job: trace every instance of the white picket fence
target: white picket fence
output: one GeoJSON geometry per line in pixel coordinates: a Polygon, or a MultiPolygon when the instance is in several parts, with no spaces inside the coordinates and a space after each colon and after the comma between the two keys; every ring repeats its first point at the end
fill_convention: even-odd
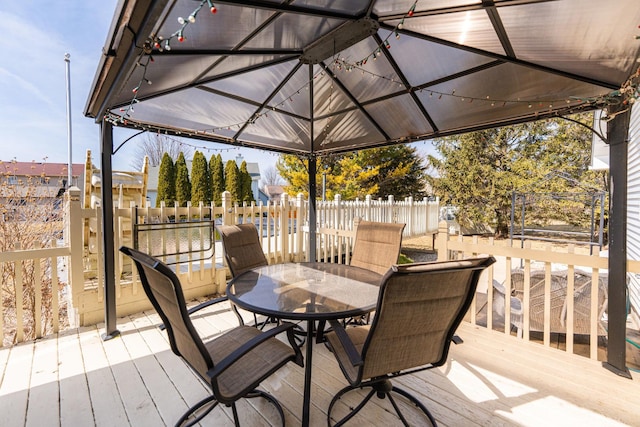
{"type": "MultiPolygon", "coordinates": [[[[308,201],[301,195],[295,198],[285,195],[276,203],[239,206],[231,203],[230,194],[225,193],[222,204],[179,207],[159,207],[118,206],[114,210],[114,234],[117,314],[121,316],[150,308],[130,259],[116,251],[121,246],[136,246],[136,232],[141,224],[181,224],[172,230],[153,235],[154,245],[165,248],[172,245],[167,251],[173,253],[176,249],[184,254],[175,267],[188,299],[224,292],[228,272],[223,263],[220,243],[215,241],[208,251],[203,250],[202,245],[193,245],[192,238],[202,239],[203,224],[227,224],[254,222],[258,228],[265,254],[270,263],[308,260],[308,201]],[[194,227],[181,227],[190,222],[194,227]]],[[[25,267],[29,263],[65,264],[68,268],[62,277],[53,276],[54,288],[61,283],[68,290],[69,300],[66,305],[71,325],[90,325],[104,320],[104,311],[102,213],[100,209],[83,208],[78,190],[73,188],[66,194],[64,243],[60,246],[29,251],[17,250],[0,254],[0,262],[25,267]]],[[[346,258],[336,258],[331,255],[349,253],[355,235],[354,222],[357,218],[378,221],[406,222],[405,237],[437,232],[438,199],[415,201],[409,199],[398,202],[391,197],[385,200],[368,198],[360,201],[343,201],[338,197],[331,201],[318,203],[317,260],[343,262],[346,258]]],[[[5,330],[12,330],[10,341],[19,342],[26,338],[22,331],[25,324],[19,289],[29,286],[19,273],[13,287],[16,302],[9,312],[16,313],[8,322],[0,317],[0,346],[5,338],[5,330]]],[[[58,331],[60,313],[58,299],[47,308],[55,322],[41,322],[40,316],[31,315],[36,321],[34,338],[58,331]]],[[[42,295],[41,285],[36,282],[36,295],[42,295]]]]}

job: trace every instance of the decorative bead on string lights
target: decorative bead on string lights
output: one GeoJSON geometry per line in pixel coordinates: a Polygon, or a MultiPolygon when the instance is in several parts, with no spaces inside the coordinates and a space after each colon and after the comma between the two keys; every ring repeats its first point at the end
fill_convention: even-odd
{"type": "MultiPolygon", "coordinates": [[[[355,63],[348,62],[342,57],[335,59],[331,64],[315,74],[304,86],[281,98],[280,103],[267,105],[263,110],[252,113],[247,120],[211,128],[193,131],[192,135],[203,135],[243,128],[254,124],[263,117],[267,117],[267,110],[276,111],[286,104],[293,102],[295,97],[304,89],[308,90],[312,82],[329,71],[333,79],[337,79],[336,70],[346,72],[361,71],[362,75],[366,74],[375,79],[381,79],[399,86],[401,91],[412,93],[422,93],[425,89],[433,100],[453,98],[469,104],[479,101],[497,108],[520,104],[534,110],[536,115],[547,108],[551,110],[559,104],[577,104],[581,107],[596,107],[601,108],[607,105],[622,103],[626,105],[635,103],[640,97],[640,67],[619,89],[610,93],[588,98],[570,97],[563,99],[540,100],[514,99],[500,99],[489,96],[476,96],[460,95],[454,91],[439,91],[431,89],[427,86],[409,87],[393,75],[385,76],[374,73],[363,68],[371,57],[374,61],[382,56],[383,50],[389,51],[392,47],[390,41],[392,34],[396,40],[400,38],[405,19],[414,17],[417,4],[416,0],[394,28],[390,30],[388,36],[377,45],[371,53],[355,63]]],[[[109,113],[104,119],[115,124],[127,124],[131,119],[134,104],[139,102],[137,98],[144,84],[152,84],[146,77],[146,68],[153,59],[151,55],[154,49],[159,51],[172,49],[170,42],[174,39],[182,43],[185,39],[185,30],[187,26],[196,22],[198,12],[207,4],[211,13],[216,15],[217,9],[210,0],[202,0],[194,11],[185,18],[179,16],[178,23],[182,26],[168,37],[156,36],[146,42],[138,64],[144,68],[140,82],[133,90],[134,96],[129,105],[120,109],[121,115],[109,113]]],[[[323,131],[329,139],[333,110],[330,100],[328,120],[323,127],[323,131]]],[[[329,98],[334,97],[332,83],[329,98]]]]}
{"type": "Polygon", "coordinates": [[[134,96],[128,106],[120,108],[122,115],[116,122],[123,123],[134,113],[133,105],[138,102],[137,98],[140,90],[143,84],[151,85],[153,83],[146,77],[147,67],[150,62],[154,61],[152,54],[153,49],[160,51],[171,51],[171,40],[176,37],[179,42],[184,42],[185,38],[184,31],[189,24],[195,23],[198,12],[207,4],[211,13],[216,14],[218,10],[211,0],[202,0],[199,5],[186,19],[181,16],[177,19],[181,27],[167,38],[160,36],[151,38],[144,43],[142,52],[138,60],[137,65],[143,67],[144,70],[139,83],[132,90],[134,96]]]}
{"type": "Polygon", "coordinates": [[[163,36],[157,36],[153,43],[153,47],[159,51],[164,51],[162,50],[171,51],[171,40],[175,38],[180,42],[184,42],[186,40],[185,31],[188,25],[196,23],[196,18],[200,10],[207,4],[211,13],[215,15],[218,11],[217,9],[211,0],[202,0],[197,8],[186,18],[181,16],[177,18],[178,22],[181,26],[181,27],[165,39],[163,36]]]}

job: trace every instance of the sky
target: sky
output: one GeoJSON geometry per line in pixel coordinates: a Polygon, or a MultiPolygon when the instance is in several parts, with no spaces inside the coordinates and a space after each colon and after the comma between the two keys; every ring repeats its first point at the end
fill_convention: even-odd
{"type": "MultiPolygon", "coordinates": [[[[93,119],[85,117],[83,113],[118,0],[85,1],[53,0],[46,2],[30,0],[15,1],[3,1],[0,7],[0,66],[0,160],[6,160],[68,163],[69,149],[65,53],[70,53],[69,77],[71,96],[71,142],[73,163],[84,163],[87,150],[91,150],[93,163],[100,165],[99,127],[93,119]]],[[[278,158],[277,154],[264,151],[207,143],[210,151],[202,150],[207,158],[219,152],[225,161],[242,155],[246,161],[259,163],[261,171],[274,166],[278,158]]],[[[112,160],[114,170],[132,170],[132,157],[136,152],[135,142],[145,134],[134,138],[117,151],[112,160]]],[[[136,132],[124,129],[114,128],[114,148],[136,132]]],[[[420,152],[433,152],[431,142],[415,144],[420,152]]],[[[192,141],[197,145],[205,145],[200,141],[192,141]]]]}

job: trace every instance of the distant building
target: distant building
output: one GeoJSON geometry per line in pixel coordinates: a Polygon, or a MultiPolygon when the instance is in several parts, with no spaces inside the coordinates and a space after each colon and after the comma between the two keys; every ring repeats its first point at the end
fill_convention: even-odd
{"type": "MultiPolygon", "coordinates": [[[[32,198],[33,196],[46,202],[59,197],[66,191],[68,178],[68,165],[64,163],[28,162],[6,161],[0,160],[0,184],[15,186],[15,190],[14,195],[20,195],[27,196],[27,191],[32,198]]],[[[71,186],[76,186],[83,189],[84,164],[72,164],[72,179],[71,186]]]]}

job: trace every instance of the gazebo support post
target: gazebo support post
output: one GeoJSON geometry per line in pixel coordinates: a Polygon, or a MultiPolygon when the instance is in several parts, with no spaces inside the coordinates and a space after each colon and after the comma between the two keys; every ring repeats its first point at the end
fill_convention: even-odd
{"type": "Polygon", "coordinates": [[[309,157],[308,165],[309,181],[309,261],[315,262],[317,258],[316,249],[317,238],[316,234],[317,224],[316,201],[317,191],[316,175],[317,167],[317,157],[313,155],[309,157]]]}
{"type": "Polygon", "coordinates": [[[618,113],[608,124],[607,129],[610,154],[610,196],[609,207],[608,286],[608,332],[607,361],[602,363],[604,367],[621,376],[631,378],[629,371],[626,366],[626,347],[627,289],[626,281],[627,269],[627,183],[628,132],[630,119],[630,108],[622,106],[628,110],[621,112],[609,110],[609,114],[618,113]]]}
{"type": "MultiPolygon", "coordinates": [[[[310,152],[308,164],[309,200],[309,242],[308,261],[315,262],[317,259],[317,238],[316,234],[317,228],[317,216],[316,207],[317,185],[316,181],[317,165],[317,158],[314,152],[314,101],[314,84],[309,85],[309,97],[310,117],[309,126],[310,152]]],[[[308,67],[308,74],[310,83],[314,81],[314,77],[313,64],[310,63],[308,67]]]]}
{"type": "Polygon", "coordinates": [[[112,123],[102,120],[101,125],[101,200],[102,211],[103,261],[105,324],[105,331],[102,335],[103,340],[109,340],[121,334],[117,329],[116,320],[115,269],[114,248],[113,211],[112,176],[113,128],[112,123]]]}

